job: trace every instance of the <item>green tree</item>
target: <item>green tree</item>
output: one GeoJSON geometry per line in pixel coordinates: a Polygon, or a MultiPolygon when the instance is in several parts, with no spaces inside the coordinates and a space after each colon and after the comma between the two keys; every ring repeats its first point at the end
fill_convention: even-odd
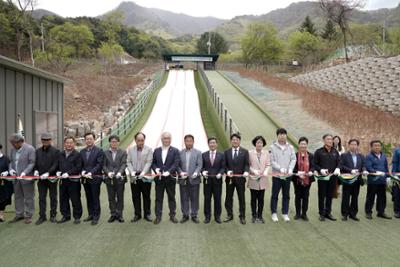
{"type": "Polygon", "coordinates": [[[388,44],[389,54],[392,55],[400,55],[400,27],[398,26],[396,27],[390,28],[388,31],[388,44]]]}
{"type": "Polygon", "coordinates": [[[283,52],[283,48],[282,43],[277,37],[277,31],[273,25],[266,24],[257,22],[249,25],[246,31],[245,35],[241,40],[241,45],[242,55],[246,68],[249,64],[264,65],[269,64],[278,61],[281,57],[283,52]]]}
{"type": "Polygon", "coordinates": [[[317,35],[317,31],[314,24],[309,16],[307,15],[304,21],[301,25],[299,31],[302,32],[307,32],[313,35],[317,35]]]}
{"type": "Polygon", "coordinates": [[[338,39],[338,33],[335,27],[335,25],[332,21],[328,19],[323,29],[323,31],[321,35],[322,38],[329,41],[333,41],[338,39]]]}
{"type": "Polygon", "coordinates": [[[319,62],[324,58],[324,44],[320,37],[315,36],[307,32],[299,32],[299,31],[291,34],[288,39],[290,54],[295,60],[299,61],[302,65],[307,65],[319,62]]]}
{"type": "Polygon", "coordinates": [[[223,36],[216,32],[206,32],[201,35],[196,44],[197,52],[201,54],[208,54],[208,49],[209,49],[208,45],[210,44],[210,53],[212,54],[216,54],[227,53],[229,48],[229,47],[226,41],[223,36]]]}

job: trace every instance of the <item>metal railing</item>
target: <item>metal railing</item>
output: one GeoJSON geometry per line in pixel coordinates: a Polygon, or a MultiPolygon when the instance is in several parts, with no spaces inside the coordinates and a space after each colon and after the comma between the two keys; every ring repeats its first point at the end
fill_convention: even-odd
{"type": "Polygon", "coordinates": [[[115,135],[119,136],[122,141],[124,138],[135,125],[135,124],[141,116],[151,95],[155,89],[159,86],[162,80],[163,75],[163,71],[160,71],[155,74],[153,79],[149,85],[136,96],[135,103],[123,116],[119,118],[117,122],[105,133],[101,130],[100,136],[98,140],[96,140],[96,145],[104,149],[109,147],[109,143],[108,139],[110,135],[115,135]]]}
{"type": "Polygon", "coordinates": [[[228,110],[224,105],[221,98],[218,94],[215,89],[210,82],[203,69],[199,68],[199,70],[201,77],[205,83],[209,96],[212,101],[214,105],[214,107],[218,115],[219,119],[223,126],[224,131],[229,141],[230,136],[234,133],[240,133],[239,129],[233,120],[228,110]]]}

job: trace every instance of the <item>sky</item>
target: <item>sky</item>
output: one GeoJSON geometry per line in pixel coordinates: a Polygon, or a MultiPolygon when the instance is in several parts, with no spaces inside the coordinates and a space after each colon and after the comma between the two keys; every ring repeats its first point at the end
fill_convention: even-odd
{"type": "MultiPolygon", "coordinates": [[[[278,1],[256,0],[236,1],[232,0],[203,0],[199,1],[189,0],[135,0],[134,2],[142,6],[162,9],[178,13],[182,13],[194,16],[211,16],[226,19],[230,19],[239,15],[260,15],[279,8],[284,8],[294,2],[300,1],[280,0],[278,1]]],[[[117,7],[122,0],[38,0],[38,8],[46,9],[64,17],[89,16],[98,16],[117,7]]],[[[365,10],[372,10],[380,8],[390,8],[395,7],[399,4],[400,0],[366,0],[365,10]]]]}

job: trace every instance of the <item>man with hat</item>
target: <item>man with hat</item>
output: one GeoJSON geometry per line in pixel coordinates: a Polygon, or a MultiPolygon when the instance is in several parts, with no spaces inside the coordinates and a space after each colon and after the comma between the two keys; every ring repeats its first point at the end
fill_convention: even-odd
{"type": "Polygon", "coordinates": [[[46,215],[46,204],[47,193],[49,190],[50,200],[50,220],[52,223],[56,223],[57,205],[57,184],[49,180],[49,176],[55,176],[58,170],[58,166],[59,150],[52,146],[52,133],[43,133],[41,136],[41,140],[42,146],[36,150],[36,160],[34,176],[39,176],[40,178],[37,184],[38,188],[39,198],[39,217],[37,221],[36,220],[36,225],[40,225],[47,220],[46,215]]]}

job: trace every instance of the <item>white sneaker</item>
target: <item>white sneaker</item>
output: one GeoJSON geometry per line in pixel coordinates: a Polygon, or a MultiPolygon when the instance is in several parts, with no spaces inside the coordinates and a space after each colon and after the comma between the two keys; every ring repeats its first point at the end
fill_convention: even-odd
{"type": "Polygon", "coordinates": [[[289,222],[290,220],[289,216],[286,214],[282,214],[282,217],[285,222],[289,222]]]}
{"type": "Polygon", "coordinates": [[[278,222],[279,221],[278,217],[276,213],[273,213],[271,217],[273,222],[278,222]]]}

